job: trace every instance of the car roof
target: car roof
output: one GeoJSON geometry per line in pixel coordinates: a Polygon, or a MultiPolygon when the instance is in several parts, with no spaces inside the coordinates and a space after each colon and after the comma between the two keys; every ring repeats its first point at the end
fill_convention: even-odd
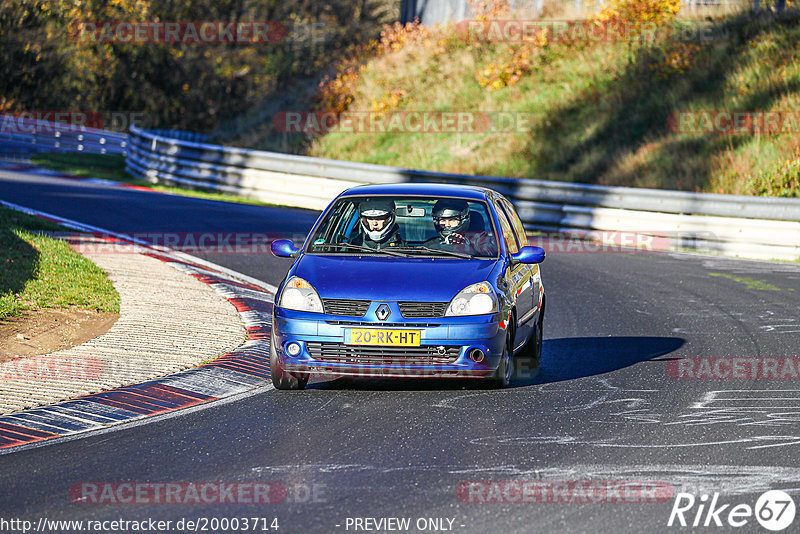
{"type": "Polygon", "coordinates": [[[355,186],[342,193],[342,197],[369,195],[413,195],[443,197],[452,197],[475,200],[485,200],[489,193],[494,192],[490,189],[479,187],[456,184],[430,183],[399,183],[397,184],[370,184],[355,186]]]}

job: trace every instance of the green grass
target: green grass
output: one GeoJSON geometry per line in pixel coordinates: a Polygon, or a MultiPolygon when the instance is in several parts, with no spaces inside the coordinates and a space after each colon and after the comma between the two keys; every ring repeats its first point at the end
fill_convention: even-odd
{"type": "Polygon", "coordinates": [[[800,12],[794,10],[781,15],[743,13],[708,19],[675,21],[684,31],[685,40],[663,38],[650,45],[629,47],[627,43],[552,43],[529,59],[528,70],[516,84],[492,91],[479,85],[475,72],[510,59],[509,44],[482,43],[469,45],[450,38],[443,47],[410,45],[393,53],[369,59],[354,89],[350,111],[368,111],[393,91],[404,91],[405,96],[392,111],[511,111],[529,115],[529,127],[506,133],[428,134],[354,134],[330,133],[315,138],[310,144],[308,155],[439,171],[601,184],[738,194],[800,197],[800,130],[782,133],[738,134],[674,131],[669,121],[675,112],[756,111],[800,112],[800,12]]]}
{"type": "MultiPolygon", "coordinates": [[[[782,289],[768,282],[761,280],[757,280],[750,277],[738,276],[725,273],[708,273],[710,276],[726,278],[745,285],[747,289],[765,291],[781,291],[782,289]]],[[[794,289],[788,289],[788,291],[794,291],[794,289]]]]}
{"type": "Polygon", "coordinates": [[[40,153],[29,157],[32,162],[42,167],[60,172],[82,177],[100,178],[149,188],[166,193],[208,200],[263,206],[269,206],[276,205],[241,196],[228,194],[203,191],[153,183],[132,176],[125,170],[125,157],[120,155],[110,155],[63,153],[40,153]]]}
{"type": "Polygon", "coordinates": [[[125,169],[125,158],[121,155],[101,155],[85,153],[36,153],[29,158],[33,163],[52,170],[86,178],[97,178],[117,181],[139,185],[148,185],[146,181],[134,179],[125,169]]]}
{"type": "Polygon", "coordinates": [[[22,311],[33,308],[60,308],[75,307],[100,311],[119,312],[119,296],[104,271],[87,259],[73,251],[64,241],[49,237],[43,232],[64,231],[61,227],[34,217],[4,208],[0,208],[0,262],[4,266],[0,272],[0,320],[7,317],[19,315],[22,311]]]}

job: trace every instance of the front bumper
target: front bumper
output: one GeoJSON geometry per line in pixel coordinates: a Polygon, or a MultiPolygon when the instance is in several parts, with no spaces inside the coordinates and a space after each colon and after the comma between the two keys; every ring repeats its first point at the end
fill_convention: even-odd
{"type": "Polygon", "coordinates": [[[476,316],[421,319],[404,319],[398,312],[393,318],[400,317],[400,321],[382,322],[373,319],[292,311],[275,307],[273,318],[273,342],[278,360],[286,371],[327,377],[342,376],[385,378],[484,378],[493,374],[498,367],[506,338],[506,330],[501,326],[503,315],[499,314],[476,316]],[[349,330],[353,328],[406,329],[420,330],[420,347],[365,347],[346,344],[349,330]],[[484,360],[478,363],[468,356],[473,349],[480,349],[484,355],[484,360]],[[299,354],[292,356],[285,350],[292,342],[300,346],[299,354]]]}

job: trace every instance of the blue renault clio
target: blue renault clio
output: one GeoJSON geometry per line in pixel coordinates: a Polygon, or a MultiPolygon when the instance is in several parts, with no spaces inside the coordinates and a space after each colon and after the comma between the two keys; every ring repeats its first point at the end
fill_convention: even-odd
{"type": "Polygon", "coordinates": [[[354,187],[340,194],[322,213],[300,250],[289,240],[275,240],[270,248],[275,256],[296,258],[276,293],[271,338],[271,375],[276,389],[304,389],[310,377],[455,378],[484,380],[497,387],[508,386],[516,365],[524,362],[534,368],[541,358],[545,297],[539,265],[546,257],[543,248],[528,246],[525,230],[511,203],[499,193],[486,188],[440,184],[380,184],[354,187]]]}

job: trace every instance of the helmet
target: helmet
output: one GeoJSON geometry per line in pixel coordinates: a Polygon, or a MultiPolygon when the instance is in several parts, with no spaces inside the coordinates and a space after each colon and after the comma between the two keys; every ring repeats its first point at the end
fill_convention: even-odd
{"type": "Polygon", "coordinates": [[[363,232],[368,236],[370,240],[377,242],[382,242],[391,235],[395,221],[395,206],[393,201],[389,199],[367,199],[359,204],[359,213],[363,232]],[[370,230],[369,224],[366,219],[385,219],[385,223],[380,230],[370,230]]]}
{"type": "Polygon", "coordinates": [[[469,227],[470,221],[470,212],[468,204],[466,201],[454,199],[443,199],[436,202],[432,210],[432,214],[437,232],[445,239],[454,233],[460,233],[464,231],[469,227]],[[443,218],[454,218],[458,217],[460,221],[458,225],[454,227],[446,227],[439,224],[438,219],[443,218]]]}

